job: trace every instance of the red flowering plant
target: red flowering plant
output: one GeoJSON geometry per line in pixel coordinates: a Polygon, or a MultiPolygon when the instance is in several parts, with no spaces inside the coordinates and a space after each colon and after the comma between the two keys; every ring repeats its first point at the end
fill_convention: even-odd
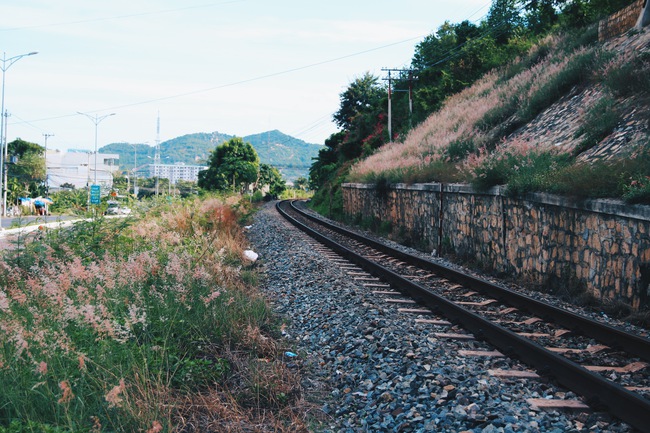
{"type": "Polygon", "coordinates": [[[632,177],[631,176],[629,183],[624,187],[625,191],[623,197],[626,202],[633,204],[637,203],[642,204],[650,204],[650,176],[638,174],[632,177]]]}

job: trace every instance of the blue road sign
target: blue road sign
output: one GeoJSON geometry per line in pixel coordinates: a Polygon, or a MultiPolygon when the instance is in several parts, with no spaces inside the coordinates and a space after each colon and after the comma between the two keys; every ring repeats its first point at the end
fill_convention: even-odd
{"type": "Polygon", "coordinates": [[[101,202],[101,189],[100,185],[91,185],[90,188],[90,204],[100,204],[101,202]]]}

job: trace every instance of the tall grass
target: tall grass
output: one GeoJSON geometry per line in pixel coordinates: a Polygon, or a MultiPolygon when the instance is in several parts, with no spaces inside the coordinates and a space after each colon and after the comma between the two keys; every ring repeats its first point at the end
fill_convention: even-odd
{"type": "MultiPolygon", "coordinates": [[[[245,274],[253,272],[241,259],[246,243],[233,208],[214,198],[152,211],[148,218],[116,221],[100,218],[63,232],[44,233],[39,240],[16,246],[0,260],[0,431],[12,424],[12,431],[40,431],[50,427],[66,431],[191,431],[188,420],[207,422],[213,414],[202,413],[207,401],[215,405],[234,377],[248,377],[235,369],[264,357],[274,366],[275,374],[253,380],[266,394],[263,410],[271,410],[271,418],[292,403],[278,396],[281,391],[286,397],[296,384],[276,379],[283,365],[274,363],[276,345],[267,334],[274,326],[264,299],[243,280],[252,280],[245,274]],[[233,354],[246,353],[243,361],[233,354]]],[[[234,402],[243,407],[258,407],[261,403],[243,394],[222,402],[224,408],[234,402]]],[[[220,414],[241,421],[253,414],[235,409],[220,414]]]]}
{"type": "MultiPolygon", "coordinates": [[[[535,167],[538,171],[545,164],[539,155],[545,154],[551,159],[556,159],[542,143],[528,143],[528,150],[536,153],[522,166],[523,161],[518,157],[515,163],[511,155],[519,153],[519,149],[511,149],[502,140],[521,126],[528,122],[575,87],[587,83],[603,69],[611,57],[594,47],[585,48],[582,43],[570,43],[574,39],[553,35],[543,40],[526,55],[507,66],[489,73],[471,87],[449,98],[441,109],[409,133],[402,143],[388,143],[373,155],[353,165],[349,179],[370,182],[378,178],[387,179],[391,182],[445,182],[466,181],[482,188],[501,182],[507,183],[512,176],[519,177],[518,186],[511,182],[512,191],[541,187],[540,173],[536,171],[537,180],[527,182],[522,179],[523,168],[518,172],[511,167],[535,167]],[[480,161],[491,165],[477,171],[476,164],[480,161]],[[496,153],[492,159],[485,158],[490,153],[496,153]]],[[[606,130],[611,130],[610,122],[605,125],[606,130]]],[[[571,158],[566,155],[560,164],[571,158]]],[[[512,142],[513,148],[522,145],[512,142]]],[[[593,141],[591,136],[585,138],[593,141]]]]}

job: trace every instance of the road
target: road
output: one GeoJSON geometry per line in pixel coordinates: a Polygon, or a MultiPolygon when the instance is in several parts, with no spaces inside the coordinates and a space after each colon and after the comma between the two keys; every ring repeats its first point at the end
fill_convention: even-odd
{"type": "Polygon", "coordinates": [[[0,217],[0,227],[3,229],[15,228],[39,224],[60,222],[79,218],[78,216],[58,215],[41,216],[29,215],[30,216],[14,217],[0,217]]]}

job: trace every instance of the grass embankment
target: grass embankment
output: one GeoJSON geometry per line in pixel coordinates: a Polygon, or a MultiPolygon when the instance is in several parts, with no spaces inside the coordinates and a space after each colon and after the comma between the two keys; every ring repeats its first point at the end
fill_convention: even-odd
{"type": "Polygon", "coordinates": [[[43,233],[38,241],[20,242],[0,260],[0,432],[50,431],[57,432],[122,431],[128,432],[197,431],[237,432],[242,431],[305,431],[300,398],[297,379],[282,361],[280,348],[271,336],[279,330],[265,302],[254,287],[258,277],[254,268],[241,260],[246,243],[233,208],[214,198],[185,204],[164,205],[149,211],[146,218],[112,219],[98,218],[66,230],[43,233]]]}
{"type": "Polygon", "coordinates": [[[501,68],[491,71],[473,85],[448,99],[441,109],[411,131],[402,142],[389,143],[367,158],[356,163],[350,170],[349,181],[374,183],[461,182],[470,183],[480,190],[497,185],[506,185],[510,193],[546,192],[584,197],[607,197],[622,198],[630,203],[650,203],[650,145],[647,133],[640,139],[626,145],[626,151],[603,160],[591,159],[588,151],[596,146],[622,124],[623,114],[638,109],[647,120],[650,109],[647,103],[650,92],[650,53],[646,50],[609,51],[594,41],[594,27],[581,34],[552,35],[541,41],[524,56],[501,68]],[[563,97],[589,87],[599,89],[600,97],[591,107],[584,107],[585,113],[571,143],[560,146],[541,135],[532,140],[518,138],[515,132],[563,97]]]}

